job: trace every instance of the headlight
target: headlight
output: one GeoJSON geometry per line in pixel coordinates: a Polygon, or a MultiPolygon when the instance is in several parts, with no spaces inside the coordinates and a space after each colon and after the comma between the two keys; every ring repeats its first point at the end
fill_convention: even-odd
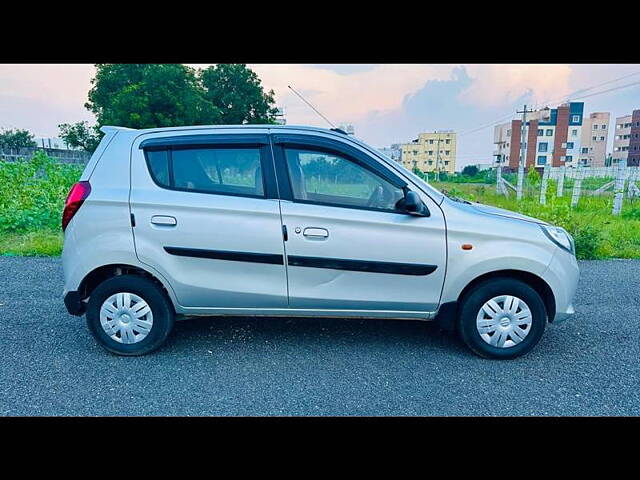
{"type": "Polygon", "coordinates": [[[560,227],[551,226],[545,225],[540,225],[543,231],[548,238],[560,247],[571,253],[575,256],[575,245],[572,237],[567,231],[560,227]]]}

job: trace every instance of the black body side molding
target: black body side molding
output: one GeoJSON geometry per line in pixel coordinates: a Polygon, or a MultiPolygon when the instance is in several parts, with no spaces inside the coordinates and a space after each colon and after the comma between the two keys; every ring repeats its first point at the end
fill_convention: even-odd
{"type": "Polygon", "coordinates": [[[191,257],[233,261],[284,265],[283,255],[246,252],[225,251],[175,247],[163,247],[166,252],[173,255],[191,257]]]}
{"type": "Polygon", "coordinates": [[[434,265],[411,264],[403,263],[356,260],[318,257],[310,257],[289,255],[287,258],[288,265],[293,266],[342,270],[365,272],[395,274],[421,276],[429,275],[438,268],[434,265]]]}

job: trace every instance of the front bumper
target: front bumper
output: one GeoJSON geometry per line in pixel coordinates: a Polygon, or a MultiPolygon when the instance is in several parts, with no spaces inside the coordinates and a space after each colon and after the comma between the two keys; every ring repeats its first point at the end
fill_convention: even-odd
{"type": "Polygon", "coordinates": [[[570,304],[566,309],[565,311],[559,312],[561,311],[556,312],[556,314],[553,321],[554,324],[559,324],[564,322],[567,320],[571,319],[575,313],[575,310],[573,304],[570,304]]]}

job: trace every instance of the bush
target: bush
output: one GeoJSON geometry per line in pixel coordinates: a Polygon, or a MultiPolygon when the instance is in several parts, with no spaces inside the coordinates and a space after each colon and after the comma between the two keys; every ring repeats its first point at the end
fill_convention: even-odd
{"type": "Polygon", "coordinates": [[[61,215],[66,196],[71,186],[81,175],[84,166],[57,163],[42,152],[37,152],[31,159],[13,162],[0,161],[0,232],[22,233],[31,231],[48,230],[59,230],[61,226],[61,215]]]}

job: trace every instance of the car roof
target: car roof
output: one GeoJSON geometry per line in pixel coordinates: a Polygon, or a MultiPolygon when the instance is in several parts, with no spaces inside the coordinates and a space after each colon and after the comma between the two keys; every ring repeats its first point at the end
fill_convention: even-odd
{"type": "Polygon", "coordinates": [[[248,129],[265,128],[277,130],[302,130],[326,133],[342,135],[347,137],[347,134],[337,129],[330,129],[305,125],[290,125],[268,124],[235,124],[231,125],[197,125],[189,126],[161,127],[142,129],[134,129],[126,127],[114,126],[107,125],[100,128],[103,133],[107,133],[113,131],[123,131],[143,133],[150,133],[168,131],[182,131],[208,129],[248,129]]]}

